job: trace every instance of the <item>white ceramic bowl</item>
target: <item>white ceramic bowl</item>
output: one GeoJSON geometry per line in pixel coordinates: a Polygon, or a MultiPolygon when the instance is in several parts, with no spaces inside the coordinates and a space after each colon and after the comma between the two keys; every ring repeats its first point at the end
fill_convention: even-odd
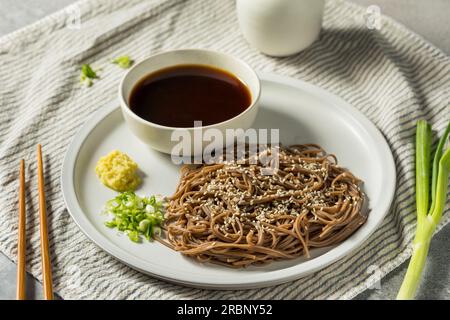
{"type": "MultiPolygon", "coordinates": [[[[130,129],[139,139],[152,148],[165,153],[171,154],[173,149],[180,141],[171,141],[172,133],[177,130],[186,131],[193,137],[196,131],[201,132],[206,129],[212,128],[220,130],[224,135],[226,129],[236,129],[241,128],[245,130],[251,126],[256,116],[258,109],[258,103],[260,95],[260,81],[255,71],[244,62],[236,58],[229,55],[213,51],[198,49],[187,49],[164,52],[150,57],[132,67],[123,78],[119,86],[119,97],[122,113],[127,124],[130,129]],[[216,124],[201,127],[183,128],[169,127],[150,122],[136,115],[129,107],[129,100],[131,92],[135,85],[143,78],[148,75],[161,69],[184,64],[193,64],[210,66],[228,71],[234,75],[239,79],[248,87],[251,94],[251,105],[241,113],[233,118],[216,124]]],[[[202,149],[211,142],[202,141],[202,149]]],[[[183,154],[183,156],[189,156],[193,154],[183,154]]],[[[192,138],[192,151],[194,149],[192,138]]]]}

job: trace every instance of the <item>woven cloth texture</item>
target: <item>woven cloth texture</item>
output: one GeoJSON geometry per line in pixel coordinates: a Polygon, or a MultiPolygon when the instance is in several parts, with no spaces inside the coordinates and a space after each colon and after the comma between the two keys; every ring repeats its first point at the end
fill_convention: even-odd
{"type": "MultiPolygon", "coordinates": [[[[450,58],[439,50],[388,17],[381,16],[379,30],[367,28],[368,17],[365,9],[345,1],[335,0],[326,3],[323,27],[320,37],[313,45],[299,54],[284,58],[274,58],[263,55],[245,41],[239,29],[234,0],[131,0],[125,1],[89,0],[79,2],[26,28],[0,38],[0,201],[0,250],[12,260],[16,261],[18,165],[20,157],[27,161],[27,269],[36,279],[41,279],[35,149],[38,142],[44,146],[50,248],[52,255],[54,289],[62,297],[68,299],[271,299],[349,299],[361,292],[406,260],[412,253],[411,243],[416,223],[414,187],[414,140],[416,119],[426,118],[440,134],[450,118],[449,97],[450,58]],[[112,57],[129,54],[138,62],[154,53],[177,48],[207,48],[231,54],[244,60],[257,70],[294,77],[317,85],[341,97],[365,114],[382,132],[394,155],[397,171],[397,185],[394,203],[381,226],[357,251],[324,269],[294,282],[262,289],[229,291],[195,289],[171,284],[137,272],[108,255],[86,238],[71,218],[65,206],[60,186],[60,170],[67,147],[74,135],[92,113],[116,98],[118,84],[125,71],[110,63],[112,57]],[[79,82],[80,69],[83,62],[102,68],[101,77],[91,88],[83,88],[79,82]],[[74,12],[81,12],[81,29],[71,28],[74,12]],[[375,274],[371,266],[378,268],[375,274]]],[[[450,221],[448,202],[439,229],[450,221]]]]}

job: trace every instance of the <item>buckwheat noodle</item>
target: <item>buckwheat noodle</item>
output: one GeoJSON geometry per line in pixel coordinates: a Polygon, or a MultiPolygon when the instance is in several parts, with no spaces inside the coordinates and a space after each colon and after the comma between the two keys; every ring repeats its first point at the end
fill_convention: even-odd
{"type": "MultiPolygon", "coordinates": [[[[209,262],[234,267],[242,267],[267,263],[274,260],[295,258],[304,255],[310,258],[310,249],[335,245],[348,237],[366,221],[367,216],[361,213],[364,196],[359,186],[361,181],[347,170],[337,165],[337,158],[332,154],[327,154],[319,145],[307,144],[279,148],[279,165],[272,175],[262,175],[263,166],[258,161],[252,165],[248,157],[245,160],[198,166],[183,166],[181,170],[181,178],[175,194],[169,200],[164,228],[167,236],[164,243],[173,249],[202,262],[209,262]]],[[[263,153],[270,154],[270,149],[266,149],[263,153]]],[[[256,158],[261,156],[261,151],[256,158]]]]}

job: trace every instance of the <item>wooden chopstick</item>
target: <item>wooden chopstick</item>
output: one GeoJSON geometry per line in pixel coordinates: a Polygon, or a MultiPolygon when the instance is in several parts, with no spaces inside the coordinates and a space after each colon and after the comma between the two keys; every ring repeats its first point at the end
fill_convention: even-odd
{"type": "Polygon", "coordinates": [[[17,265],[17,281],[16,300],[25,300],[26,298],[25,281],[26,283],[26,234],[25,225],[26,221],[25,208],[25,174],[24,170],[25,164],[23,158],[20,162],[20,170],[19,177],[20,175],[19,200],[19,210],[18,233],[18,241],[17,250],[18,254],[17,265]]]}
{"type": "Polygon", "coordinates": [[[51,266],[49,250],[47,223],[46,205],[44,185],[44,177],[42,157],[42,148],[39,143],[37,146],[38,178],[39,202],[40,224],[41,255],[42,263],[42,274],[43,280],[44,298],[47,300],[52,300],[53,298],[52,278],[51,271],[51,266]]]}

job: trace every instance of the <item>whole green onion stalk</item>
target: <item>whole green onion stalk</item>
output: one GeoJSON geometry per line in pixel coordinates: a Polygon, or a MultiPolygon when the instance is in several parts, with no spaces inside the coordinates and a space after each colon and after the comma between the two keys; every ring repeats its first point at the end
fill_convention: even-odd
{"type": "Polygon", "coordinates": [[[450,148],[444,149],[446,143],[450,132],[450,121],[447,127],[437,146],[432,164],[432,171],[430,171],[431,161],[431,147],[432,133],[431,126],[424,120],[419,120],[417,124],[416,135],[416,192],[417,224],[415,237],[413,243],[413,253],[403,282],[397,297],[397,299],[413,299],[417,289],[425,263],[429,248],[432,236],[442,216],[446,203],[446,197],[448,185],[448,178],[450,170],[450,148]]]}

